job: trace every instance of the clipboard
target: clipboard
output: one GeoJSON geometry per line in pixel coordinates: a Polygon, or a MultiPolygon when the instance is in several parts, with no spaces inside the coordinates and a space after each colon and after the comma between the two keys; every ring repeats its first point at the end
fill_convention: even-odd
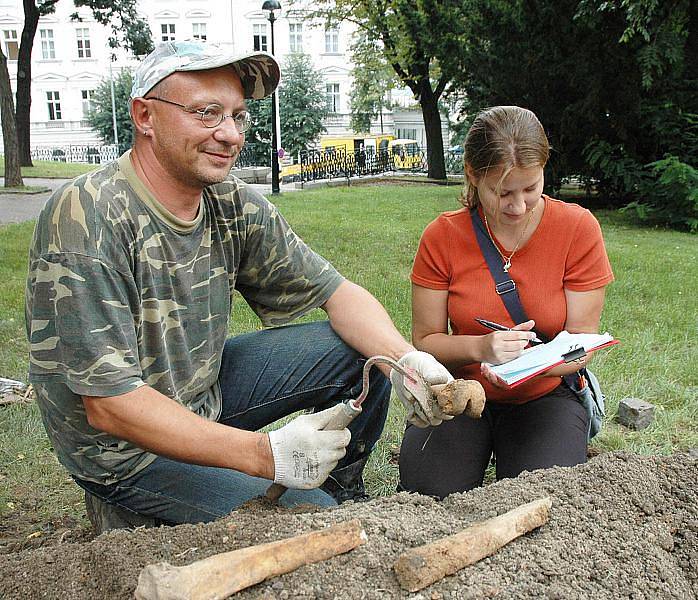
{"type": "Polygon", "coordinates": [[[511,389],[559,365],[572,362],[585,357],[588,353],[612,346],[620,343],[607,333],[601,334],[571,334],[566,331],[562,331],[550,342],[526,349],[520,356],[511,361],[497,365],[487,364],[511,389]]]}

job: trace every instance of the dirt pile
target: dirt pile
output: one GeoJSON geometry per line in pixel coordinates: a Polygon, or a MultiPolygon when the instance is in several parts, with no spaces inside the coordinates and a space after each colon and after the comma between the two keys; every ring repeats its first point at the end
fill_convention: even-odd
{"type": "Polygon", "coordinates": [[[216,553],[284,538],[354,518],[360,518],[368,535],[368,542],[350,553],[277,577],[240,593],[235,598],[421,598],[433,600],[447,599],[504,598],[685,599],[698,597],[698,459],[692,454],[679,454],[669,457],[644,457],[621,453],[601,455],[582,467],[541,470],[449,498],[440,503],[424,496],[401,494],[361,504],[346,504],[333,510],[270,510],[254,506],[207,525],[107,533],[87,543],[68,543],[0,556],[0,598],[131,598],[143,565],[166,560],[174,565],[186,564],[216,553]],[[548,495],[553,499],[550,521],[544,527],[511,543],[493,555],[416,594],[401,591],[391,567],[400,552],[461,530],[470,523],[504,513],[517,505],[548,495]]]}

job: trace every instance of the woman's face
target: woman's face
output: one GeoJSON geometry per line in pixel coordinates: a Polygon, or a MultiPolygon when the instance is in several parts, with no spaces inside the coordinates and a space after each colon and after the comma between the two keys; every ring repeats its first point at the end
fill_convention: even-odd
{"type": "Polygon", "coordinates": [[[542,194],[544,183],[543,166],[537,166],[523,168],[515,167],[502,179],[504,169],[500,167],[491,169],[484,177],[477,178],[471,168],[467,170],[470,183],[477,188],[480,202],[488,219],[506,225],[517,225],[528,218],[528,214],[542,202],[542,194]]]}

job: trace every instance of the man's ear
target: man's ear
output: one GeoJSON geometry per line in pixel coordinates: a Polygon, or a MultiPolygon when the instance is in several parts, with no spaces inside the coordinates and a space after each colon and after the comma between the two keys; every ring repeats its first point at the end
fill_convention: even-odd
{"type": "Polygon", "coordinates": [[[150,103],[142,98],[134,98],[131,102],[130,110],[131,118],[138,133],[145,134],[151,130],[153,126],[152,119],[152,115],[150,109],[150,103]]]}

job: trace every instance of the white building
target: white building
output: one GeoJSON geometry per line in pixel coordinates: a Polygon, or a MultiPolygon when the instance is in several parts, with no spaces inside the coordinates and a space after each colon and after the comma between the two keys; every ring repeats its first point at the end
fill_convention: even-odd
{"type": "MultiPolygon", "coordinates": [[[[89,128],[85,118],[92,94],[99,84],[121,68],[134,66],[137,59],[121,50],[114,51],[108,47],[109,29],[95,21],[89,9],[76,10],[72,2],[62,0],[56,4],[56,12],[40,18],[32,54],[31,144],[33,148],[39,147],[93,144],[101,143],[97,134],[89,128]],[[83,18],[80,22],[70,19],[75,11],[83,18]]],[[[260,10],[264,0],[229,0],[214,2],[206,0],[141,0],[138,10],[150,25],[154,42],[198,38],[226,46],[236,53],[258,50],[271,51],[271,32],[267,12],[260,10]]],[[[333,135],[348,133],[350,116],[349,96],[351,81],[350,47],[353,28],[343,23],[335,29],[327,29],[304,18],[303,13],[287,10],[283,2],[274,25],[274,51],[281,63],[290,52],[306,52],[324,77],[326,95],[331,114],[326,121],[327,133],[333,135]]],[[[392,94],[394,99],[407,107],[383,114],[383,128],[386,133],[416,139],[424,147],[426,140],[421,114],[408,90],[392,94]]],[[[13,89],[16,84],[17,50],[24,19],[22,0],[0,0],[0,40],[7,58],[13,89]]],[[[444,118],[444,139],[446,148],[448,138],[447,123],[444,118]]],[[[377,121],[372,127],[373,133],[381,130],[377,121]]],[[[279,110],[283,119],[283,106],[279,110]]]]}

